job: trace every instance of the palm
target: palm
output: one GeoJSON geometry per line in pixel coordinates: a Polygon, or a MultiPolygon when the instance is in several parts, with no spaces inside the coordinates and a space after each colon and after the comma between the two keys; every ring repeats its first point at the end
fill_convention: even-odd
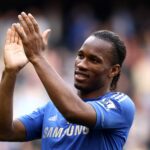
{"type": "Polygon", "coordinates": [[[16,32],[12,29],[8,30],[7,34],[6,41],[4,49],[4,58],[5,66],[7,69],[14,70],[19,70],[26,65],[28,61],[26,56],[24,52],[23,46],[21,40],[16,32]]]}
{"type": "Polygon", "coordinates": [[[12,69],[19,69],[23,67],[28,61],[25,55],[23,48],[23,46],[15,43],[13,43],[5,45],[4,58],[5,64],[7,68],[12,69]]]}

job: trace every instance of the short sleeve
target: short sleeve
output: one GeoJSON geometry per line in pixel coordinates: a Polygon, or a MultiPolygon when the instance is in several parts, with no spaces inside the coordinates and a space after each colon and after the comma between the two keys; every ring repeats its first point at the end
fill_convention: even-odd
{"type": "Polygon", "coordinates": [[[105,129],[111,128],[109,129],[120,128],[124,128],[122,127],[129,128],[132,124],[133,120],[135,111],[135,108],[134,104],[130,98],[126,95],[118,92],[113,95],[112,95],[109,97],[105,97],[97,101],[93,101],[87,102],[95,109],[97,117],[95,128],[99,129],[101,128],[105,129]]]}
{"type": "Polygon", "coordinates": [[[26,139],[27,141],[41,138],[42,130],[42,126],[44,117],[44,113],[46,108],[48,104],[47,104],[42,107],[38,108],[30,114],[22,116],[23,117],[18,118],[23,124],[25,126],[26,132],[26,139]]]}

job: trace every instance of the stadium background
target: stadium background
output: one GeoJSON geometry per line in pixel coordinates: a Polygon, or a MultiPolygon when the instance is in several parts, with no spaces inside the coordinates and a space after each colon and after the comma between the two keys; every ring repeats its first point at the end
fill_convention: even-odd
{"type": "MultiPolygon", "coordinates": [[[[47,58],[69,85],[72,86],[73,80],[73,73],[74,57],[78,48],[88,35],[93,31],[101,29],[108,29],[118,33],[125,42],[127,47],[127,55],[120,80],[118,86],[119,90],[125,92],[134,99],[137,109],[135,119],[127,142],[124,149],[127,150],[150,150],[150,121],[149,117],[150,109],[150,4],[149,0],[144,0],[140,1],[136,0],[97,0],[87,1],[79,0],[73,1],[65,0],[61,1],[55,0],[1,0],[0,3],[0,77],[4,67],[3,60],[3,46],[4,44],[6,31],[10,27],[12,23],[17,22],[17,15],[22,11],[31,12],[37,19],[42,31],[48,28],[53,29],[49,41],[49,49],[47,52],[47,58]]],[[[46,103],[49,99],[42,85],[30,64],[21,71],[18,77],[15,91],[14,102],[14,117],[18,117],[33,110],[37,107],[46,103]]],[[[40,142],[38,139],[37,141],[24,143],[16,143],[0,142],[0,150],[40,150],[40,142]]]]}

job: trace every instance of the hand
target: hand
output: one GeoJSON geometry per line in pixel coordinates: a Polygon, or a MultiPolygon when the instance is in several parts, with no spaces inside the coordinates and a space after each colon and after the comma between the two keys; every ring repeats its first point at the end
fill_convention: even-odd
{"type": "Polygon", "coordinates": [[[27,15],[26,13],[22,12],[18,17],[20,22],[23,29],[23,32],[22,32],[19,24],[15,24],[14,26],[22,41],[24,47],[25,53],[27,57],[31,63],[37,58],[43,57],[43,52],[46,48],[47,45],[48,35],[50,31],[50,29],[48,29],[41,34],[38,24],[34,17],[30,14],[27,15]]]}
{"type": "Polygon", "coordinates": [[[20,38],[18,34],[12,26],[10,29],[9,28],[7,32],[6,39],[4,49],[4,57],[5,69],[11,71],[17,71],[17,72],[22,68],[28,63],[28,60],[24,52],[23,46],[20,38]]]}

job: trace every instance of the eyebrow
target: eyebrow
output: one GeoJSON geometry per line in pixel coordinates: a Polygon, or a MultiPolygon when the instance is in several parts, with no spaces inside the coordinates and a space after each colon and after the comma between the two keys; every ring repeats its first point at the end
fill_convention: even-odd
{"type": "Polygon", "coordinates": [[[92,54],[90,54],[90,57],[94,57],[100,60],[100,61],[104,61],[103,57],[92,54]]]}
{"type": "MultiPolygon", "coordinates": [[[[103,62],[104,62],[104,61],[103,57],[95,55],[96,54],[89,54],[90,57],[94,57],[98,59],[103,62]]],[[[77,54],[81,52],[84,53],[83,49],[79,49],[77,53],[77,54]]]]}

